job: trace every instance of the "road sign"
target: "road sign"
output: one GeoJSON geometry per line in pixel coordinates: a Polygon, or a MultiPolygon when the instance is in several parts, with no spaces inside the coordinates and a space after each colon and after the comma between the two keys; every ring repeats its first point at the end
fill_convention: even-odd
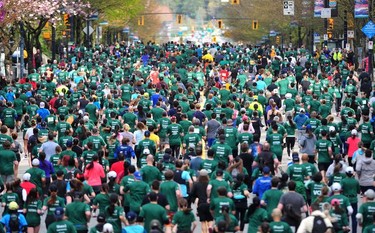
{"type": "Polygon", "coordinates": [[[328,39],[328,34],[324,34],[324,41],[327,41],[328,39]]]}
{"type": "Polygon", "coordinates": [[[323,8],[321,11],[321,18],[331,18],[331,8],[323,8]]]}
{"type": "Polygon", "coordinates": [[[90,25],[87,31],[87,25],[83,30],[83,32],[86,34],[88,32],[90,36],[94,31],[94,30],[90,25]]]}
{"type": "Polygon", "coordinates": [[[270,31],[269,36],[272,37],[276,36],[278,34],[274,31],[270,31]]]}
{"type": "Polygon", "coordinates": [[[320,43],[321,38],[320,35],[314,35],[314,43],[320,43]]]}
{"type": "Polygon", "coordinates": [[[348,30],[347,33],[347,38],[350,39],[354,39],[354,30],[348,30]]]}
{"type": "Polygon", "coordinates": [[[284,15],[294,15],[294,1],[288,0],[284,0],[283,3],[283,11],[284,15]]]}
{"type": "Polygon", "coordinates": [[[346,43],[346,50],[350,50],[350,43],[346,43]]]}
{"type": "Polygon", "coordinates": [[[373,49],[373,41],[368,41],[368,49],[371,50],[373,49]]]}
{"type": "Polygon", "coordinates": [[[370,20],[371,21],[367,21],[369,22],[361,29],[364,34],[369,38],[372,38],[375,34],[375,24],[370,20]]]}

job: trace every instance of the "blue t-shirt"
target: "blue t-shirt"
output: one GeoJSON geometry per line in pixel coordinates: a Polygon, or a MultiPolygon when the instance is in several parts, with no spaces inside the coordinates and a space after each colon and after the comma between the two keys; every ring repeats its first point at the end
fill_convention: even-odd
{"type": "MultiPolygon", "coordinates": [[[[9,226],[10,218],[11,215],[10,214],[6,214],[5,217],[4,215],[0,221],[6,228],[6,232],[9,233],[11,233],[11,230],[9,226]]],[[[23,214],[18,213],[19,227],[19,233],[22,233],[22,229],[26,226],[28,225],[26,220],[23,214]]]]}
{"type": "Polygon", "coordinates": [[[122,233],[147,233],[143,226],[137,225],[130,225],[132,226],[127,226],[123,228],[122,229],[122,233]]]}

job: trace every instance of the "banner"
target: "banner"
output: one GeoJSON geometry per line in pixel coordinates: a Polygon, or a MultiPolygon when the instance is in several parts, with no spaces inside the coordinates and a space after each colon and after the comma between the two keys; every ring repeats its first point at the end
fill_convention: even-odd
{"type": "Polygon", "coordinates": [[[357,18],[367,18],[369,15],[369,11],[368,6],[369,8],[368,0],[355,0],[355,4],[354,17],[357,18]]]}
{"type": "Polygon", "coordinates": [[[324,7],[325,3],[324,5],[324,0],[315,0],[314,5],[314,17],[316,17],[320,18],[321,16],[321,12],[324,7]]]}

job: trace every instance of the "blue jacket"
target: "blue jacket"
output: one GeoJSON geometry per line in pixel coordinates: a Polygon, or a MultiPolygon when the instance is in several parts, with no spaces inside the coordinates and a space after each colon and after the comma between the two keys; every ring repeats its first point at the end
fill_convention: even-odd
{"type": "Polygon", "coordinates": [[[118,158],[118,155],[121,153],[123,153],[125,159],[135,158],[135,153],[132,147],[127,145],[119,145],[115,150],[114,154],[114,158],[118,158]]]}
{"type": "Polygon", "coordinates": [[[261,176],[263,177],[259,177],[255,182],[253,189],[253,193],[258,195],[258,196],[261,200],[262,198],[263,193],[269,189],[271,189],[271,180],[272,178],[268,176],[261,176]]]}
{"type": "Polygon", "coordinates": [[[296,123],[297,127],[298,130],[304,129],[302,128],[304,124],[308,119],[308,115],[307,117],[305,114],[300,113],[298,114],[294,117],[294,122],[296,123]]]}

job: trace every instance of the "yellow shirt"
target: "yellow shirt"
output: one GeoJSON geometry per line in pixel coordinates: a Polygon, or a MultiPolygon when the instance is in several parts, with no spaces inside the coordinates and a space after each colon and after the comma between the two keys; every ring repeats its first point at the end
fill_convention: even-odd
{"type": "Polygon", "coordinates": [[[159,136],[153,133],[151,133],[149,139],[153,141],[155,143],[156,147],[157,149],[160,141],[160,140],[159,136]]]}

